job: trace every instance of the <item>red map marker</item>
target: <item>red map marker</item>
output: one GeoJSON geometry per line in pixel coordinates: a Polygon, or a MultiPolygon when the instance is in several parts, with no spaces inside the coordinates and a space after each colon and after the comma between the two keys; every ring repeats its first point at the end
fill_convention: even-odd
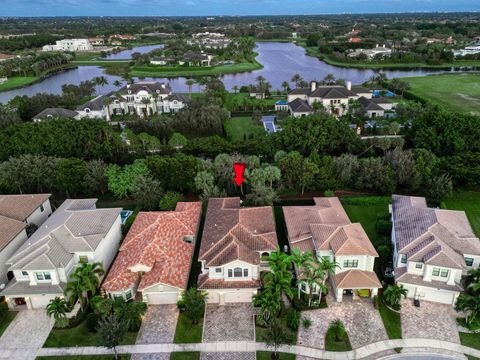
{"type": "Polygon", "coordinates": [[[245,170],[246,166],[244,163],[234,163],[233,167],[234,167],[235,176],[233,179],[237,186],[240,186],[243,182],[245,180],[244,175],[245,170]]]}

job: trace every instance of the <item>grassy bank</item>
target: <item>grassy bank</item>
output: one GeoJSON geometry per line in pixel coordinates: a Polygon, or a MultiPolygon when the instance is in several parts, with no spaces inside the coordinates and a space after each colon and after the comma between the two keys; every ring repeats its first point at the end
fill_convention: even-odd
{"type": "Polygon", "coordinates": [[[360,62],[351,63],[339,61],[325,54],[321,53],[317,47],[308,47],[304,42],[300,42],[297,44],[305,48],[307,55],[316,57],[328,64],[339,67],[369,69],[403,69],[414,68],[437,69],[448,69],[453,67],[457,68],[466,67],[480,67],[480,60],[459,60],[449,63],[445,63],[438,65],[430,65],[422,62],[408,63],[382,63],[360,62]]]}
{"type": "Polygon", "coordinates": [[[251,117],[235,117],[226,121],[225,125],[224,125],[228,140],[235,142],[238,141],[243,141],[252,137],[255,137],[259,135],[263,135],[265,132],[263,126],[259,125],[254,122],[251,117]]]}
{"type": "Polygon", "coordinates": [[[463,74],[448,74],[420,77],[404,78],[410,84],[411,88],[409,92],[428,101],[441,106],[448,110],[458,112],[470,112],[480,114],[480,74],[472,74],[467,73],[463,74]]]}
{"type": "Polygon", "coordinates": [[[459,192],[455,192],[448,198],[442,202],[442,208],[454,210],[461,210],[466,212],[467,216],[472,227],[477,237],[480,237],[480,192],[468,191],[463,191],[459,192]]]}
{"type": "Polygon", "coordinates": [[[185,313],[181,312],[178,317],[174,338],[173,342],[177,344],[188,343],[198,343],[202,342],[203,318],[196,324],[191,324],[185,313]]]}
{"type": "Polygon", "coordinates": [[[26,86],[35,82],[39,80],[41,78],[38,76],[32,76],[30,77],[14,77],[8,78],[8,80],[0,85],[0,91],[6,91],[21,87],[26,86]]]}
{"type": "Polygon", "coordinates": [[[174,352],[170,353],[170,360],[199,360],[200,358],[200,352],[174,352]]]}
{"type": "Polygon", "coordinates": [[[182,76],[189,77],[219,75],[235,73],[247,72],[259,69],[263,67],[260,63],[255,60],[251,62],[243,62],[235,64],[209,67],[168,67],[145,65],[137,66],[133,66],[131,72],[130,72],[132,76],[141,77],[180,77],[182,76]]]}

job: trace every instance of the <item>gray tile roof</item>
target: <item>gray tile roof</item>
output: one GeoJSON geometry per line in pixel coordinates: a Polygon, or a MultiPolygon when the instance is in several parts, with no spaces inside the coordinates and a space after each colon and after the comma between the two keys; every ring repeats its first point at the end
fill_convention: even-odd
{"type": "Polygon", "coordinates": [[[12,280],[7,286],[1,293],[2,296],[17,296],[21,297],[25,296],[46,294],[53,295],[63,295],[66,284],[65,283],[61,283],[57,285],[54,285],[50,283],[39,283],[35,286],[30,286],[29,281],[22,281],[12,280]]]}
{"type": "Polygon", "coordinates": [[[315,97],[329,99],[334,99],[354,97],[358,96],[357,94],[347,89],[346,87],[337,85],[330,85],[328,86],[318,86],[313,92],[311,87],[305,88],[297,88],[290,91],[288,95],[306,95],[310,97],[315,97]]]}
{"type": "Polygon", "coordinates": [[[79,114],[75,111],[69,110],[70,109],[58,108],[47,108],[42,111],[33,117],[35,119],[57,118],[73,118],[79,114]]]}
{"type": "Polygon", "coordinates": [[[396,195],[392,195],[392,209],[396,246],[398,252],[407,256],[410,261],[416,261],[439,266],[443,266],[462,269],[466,266],[463,256],[467,254],[474,255],[480,255],[480,241],[474,234],[465,213],[461,211],[444,210],[428,208],[424,198],[396,195]]]}
{"type": "Polygon", "coordinates": [[[23,222],[13,219],[0,215],[0,251],[4,249],[27,225],[23,222]]]}
{"type": "Polygon", "coordinates": [[[108,98],[104,95],[101,95],[81,105],[76,108],[77,111],[82,111],[88,108],[89,109],[93,111],[101,111],[105,106],[105,99],[108,98]]]}
{"type": "Polygon", "coordinates": [[[371,99],[366,98],[363,96],[358,99],[358,100],[365,111],[384,111],[384,109],[378,105],[371,99]]]}
{"type": "Polygon", "coordinates": [[[14,219],[20,221],[24,221],[41,205],[50,198],[51,194],[26,194],[24,195],[0,195],[0,215],[14,219]]]}
{"type": "Polygon", "coordinates": [[[33,270],[45,270],[64,267],[69,263],[75,252],[93,252],[110,229],[118,217],[122,209],[118,208],[108,209],[95,209],[96,199],[87,199],[77,200],[67,199],[52,215],[15,253],[7,262],[12,270],[28,269],[33,270]]]}
{"type": "Polygon", "coordinates": [[[164,83],[156,82],[139,82],[127,86],[121,89],[120,92],[122,94],[128,94],[128,91],[131,91],[131,94],[135,94],[142,90],[149,92],[147,93],[157,92],[161,94],[171,94],[171,89],[169,85],[164,83]]]}
{"type": "Polygon", "coordinates": [[[172,101],[176,100],[184,103],[188,102],[190,99],[189,97],[182,94],[172,94],[167,97],[167,100],[172,101]]]}
{"type": "Polygon", "coordinates": [[[289,103],[289,106],[292,112],[296,112],[298,113],[303,112],[307,113],[309,112],[313,112],[313,110],[311,106],[305,101],[299,98],[296,99],[289,103]]]}

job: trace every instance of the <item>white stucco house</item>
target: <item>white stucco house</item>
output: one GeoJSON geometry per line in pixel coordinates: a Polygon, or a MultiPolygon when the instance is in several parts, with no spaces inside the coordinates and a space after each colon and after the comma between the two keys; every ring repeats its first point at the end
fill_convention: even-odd
{"type": "Polygon", "coordinates": [[[123,243],[117,256],[102,286],[105,291],[112,299],[121,298],[128,300],[139,295],[147,304],[176,304],[187,287],[197,235],[201,211],[201,202],[178,202],[175,211],[149,212],[140,212],[137,216],[123,243]]]}
{"type": "Polygon", "coordinates": [[[13,271],[14,277],[0,294],[5,297],[10,308],[19,310],[45,308],[51,299],[64,296],[64,289],[70,274],[80,262],[102,262],[104,269],[108,269],[117,252],[121,238],[121,227],[120,208],[104,209],[96,209],[97,199],[67,199],[6,262],[9,271],[13,271]]]}
{"type": "Polygon", "coordinates": [[[268,263],[261,259],[277,249],[278,245],[272,208],[267,206],[263,207],[240,208],[240,198],[234,197],[232,198],[210,198],[208,204],[204,227],[200,247],[199,260],[202,266],[201,274],[198,279],[198,289],[206,291],[208,295],[207,302],[223,305],[229,303],[252,302],[252,296],[261,288],[260,272],[269,270],[268,263]]]}
{"type": "Polygon", "coordinates": [[[394,249],[394,274],[396,283],[401,284],[408,290],[408,297],[453,305],[456,299],[462,290],[461,277],[469,269],[480,267],[480,241],[474,234],[464,211],[428,208],[424,197],[393,195],[391,209],[393,226],[392,233],[392,241],[394,249]]]}
{"type": "Polygon", "coordinates": [[[40,226],[50,215],[52,212],[49,199],[51,194],[28,194],[24,195],[0,195],[0,292],[14,275],[8,272],[7,260],[18,250],[21,245],[27,241],[30,231],[34,231],[36,227],[40,226]],[[28,228],[33,226],[33,229],[28,228]]]}
{"type": "Polygon", "coordinates": [[[93,51],[93,47],[89,40],[90,39],[64,39],[55,42],[57,43],[53,45],[47,45],[43,46],[42,51],[46,52],[51,51],[63,51],[78,52],[82,52],[93,51]]]}
{"type": "MultiPolygon", "coordinates": [[[[360,223],[351,223],[342,205],[337,197],[329,197],[327,198],[314,198],[314,206],[285,206],[283,209],[290,247],[297,248],[303,252],[311,252],[318,258],[328,257],[338,265],[332,275],[328,276],[336,301],[341,302],[345,296],[351,296],[354,300],[360,296],[374,297],[382,286],[374,270],[374,262],[378,254],[360,223]]],[[[310,288],[303,282],[299,282],[300,291],[308,293],[310,288]]],[[[318,293],[317,287],[313,292],[318,293]]]]}

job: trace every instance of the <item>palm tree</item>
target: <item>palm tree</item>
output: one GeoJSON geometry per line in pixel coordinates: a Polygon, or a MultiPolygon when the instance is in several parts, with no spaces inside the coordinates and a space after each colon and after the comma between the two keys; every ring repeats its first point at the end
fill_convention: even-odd
{"type": "Polygon", "coordinates": [[[139,301],[126,301],[122,299],[116,299],[113,306],[114,313],[120,321],[124,321],[129,324],[128,326],[130,331],[138,331],[140,327],[141,323],[141,318],[145,313],[147,309],[146,303],[139,301]]]}
{"type": "Polygon", "coordinates": [[[103,76],[99,76],[94,78],[94,83],[99,86],[103,86],[108,85],[108,81],[106,77],[103,76]]]}
{"type": "Polygon", "coordinates": [[[81,309],[84,310],[87,304],[87,300],[86,293],[87,295],[87,290],[84,284],[78,279],[74,279],[67,282],[64,292],[66,296],[69,300],[72,306],[77,299],[79,300],[81,309]]]}
{"type": "Polygon", "coordinates": [[[253,305],[260,307],[260,318],[264,324],[267,324],[273,316],[277,315],[281,308],[281,298],[271,290],[265,289],[258,293],[253,296],[253,305]]]}
{"type": "Polygon", "coordinates": [[[269,256],[268,260],[271,271],[275,272],[275,271],[279,270],[283,271],[289,269],[291,266],[291,260],[289,256],[283,252],[281,252],[278,248],[276,251],[272,252],[269,256]]]}
{"type": "Polygon", "coordinates": [[[298,88],[300,83],[304,80],[303,79],[300,74],[294,74],[291,79],[292,82],[295,83],[296,87],[298,88]]]}
{"type": "Polygon", "coordinates": [[[122,84],[120,80],[115,80],[113,83],[114,86],[118,88],[119,88],[123,85],[122,84]]]}
{"type": "Polygon", "coordinates": [[[336,319],[331,322],[330,322],[328,330],[330,332],[335,336],[335,341],[340,342],[343,338],[346,333],[346,331],[345,327],[343,323],[340,319],[336,319]]]}
{"type": "Polygon", "coordinates": [[[326,75],[324,79],[324,82],[329,85],[335,83],[335,76],[332,74],[330,73],[326,75]]]}
{"type": "Polygon", "coordinates": [[[383,293],[383,296],[387,304],[395,308],[399,308],[400,306],[400,302],[402,297],[406,298],[407,296],[408,290],[401,285],[402,284],[398,285],[396,284],[394,285],[389,285],[385,290],[383,293]]]}
{"type": "Polygon", "coordinates": [[[455,308],[456,311],[462,311],[465,315],[465,321],[467,325],[480,323],[480,297],[478,296],[466,294],[460,294],[456,301],[455,308]]]}
{"type": "Polygon", "coordinates": [[[327,291],[325,285],[325,281],[328,279],[329,275],[333,275],[335,273],[335,269],[340,266],[334,261],[333,261],[328,257],[322,257],[320,261],[319,262],[319,268],[320,270],[323,274],[321,285],[322,289],[319,293],[319,300],[321,300],[322,293],[327,291]]]}
{"type": "Polygon", "coordinates": [[[299,280],[307,285],[309,290],[308,297],[308,306],[311,307],[311,302],[313,298],[313,293],[318,287],[319,297],[323,291],[326,291],[326,287],[323,283],[324,279],[324,274],[320,267],[310,266],[302,269],[301,273],[299,277],[299,280]]]}
{"type": "Polygon", "coordinates": [[[292,274],[288,270],[284,269],[278,269],[275,271],[267,272],[264,277],[265,288],[268,291],[272,291],[273,293],[278,295],[281,300],[282,294],[285,294],[290,300],[293,296],[293,291],[291,286],[292,278],[292,274]]]}
{"type": "Polygon", "coordinates": [[[234,92],[234,94],[238,94],[237,93],[239,89],[240,88],[236,85],[235,84],[232,88],[232,89],[234,92]]]}
{"type": "Polygon", "coordinates": [[[466,287],[470,290],[471,290],[475,293],[480,290],[480,266],[477,268],[468,270],[467,274],[465,278],[466,283],[466,287]]]}
{"type": "Polygon", "coordinates": [[[289,82],[287,81],[283,81],[285,82],[282,82],[281,86],[283,89],[285,93],[287,93],[289,86],[289,82]]]}
{"type": "Polygon", "coordinates": [[[60,320],[66,317],[66,313],[69,312],[69,306],[67,302],[64,298],[59,297],[55,297],[55,298],[50,300],[50,302],[47,306],[46,308],[47,312],[47,315],[51,317],[56,321],[60,320]]]}
{"type": "Polygon", "coordinates": [[[193,79],[187,79],[185,83],[188,87],[189,91],[190,94],[192,91],[192,89],[193,85],[197,82],[193,79]]]}
{"type": "Polygon", "coordinates": [[[88,303],[90,298],[96,294],[100,281],[100,276],[104,274],[104,270],[102,264],[98,262],[94,263],[81,263],[75,270],[66,286],[66,294],[80,300],[82,310],[88,303]]]}

